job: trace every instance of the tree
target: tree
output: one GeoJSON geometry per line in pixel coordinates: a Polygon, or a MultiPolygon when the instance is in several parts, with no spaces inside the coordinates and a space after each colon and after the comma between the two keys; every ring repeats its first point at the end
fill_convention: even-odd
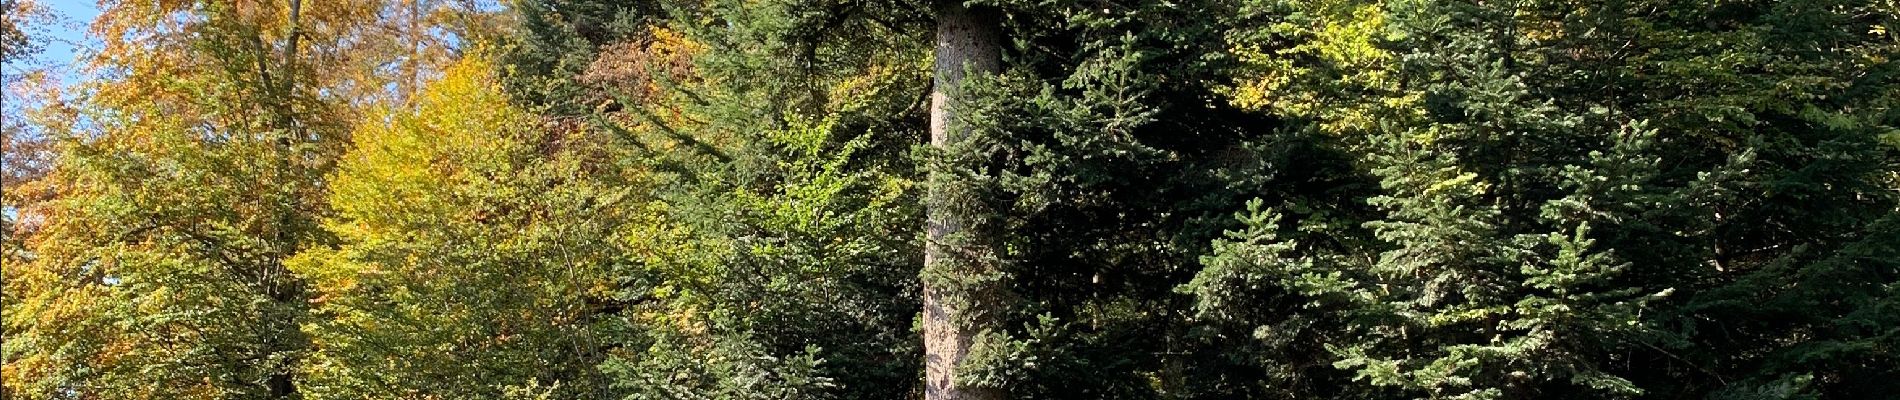
{"type": "Polygon", "coordinates": [[[45,118],[65,111],[58,102],[61,93],[48,82],[53,79],[35,58],[49,39],[41,30],[46,26],[60,21],[59,17],[34,1],[0,0],[0,57],[0,88],[7,95],[0,102],[0,211],[0,256],[10,263],[24,260],[21,244],[35,229],[31,209],[43,199],[45,191],[33,184],[46,174],[51,142],[28,120],[45,118]]]}
{"type": "Polygon", "coordinates": [[[654,328],[650,338],[635,341],[650,359],[623,358],[612,364],[634,393],[709,393],[728,398],[891,398],[914,393],[921,361],[912,323],[916,311],[917,197],[909,149],[921,135],[922,109],[910,102],[923,97],[925,75],[916,61],[924,54],[916,34],[862,19],[839,18],[860,13],[895,13],[870,4],[839,6],[790,2],[755,4],[732,2],[675,11],[677,39],[691,42],[687,69],[669,62],[674,35],[657,28],[644,57],[603,57],[600,62],[634,61],[650,72],[630,74],[615,99],[621,110],[607,117],[650,153],[646,160],[659,171],[666,219],[696,251],[695,256],[657,260],[679,322],[654,328]],[[823,29],[814,24],[842,24],[823,29]]]}
{"type": "MultiPolygon", "coordinates": [[[[933,171],[928,182],[923,290],[922,334],[925,346],[926,399],[957,400],[1001,399],[1003,394],[998,388],[973,385],[955,380],[958,367],[964,364],[976,335],[994,324],[1000,299],[998,276],[989,263],[996,250],[980,244],[983,239],[964,229],[975,218],[982,218],[959,206],[959,178],[945,171],[933,171]]],[[[955,151],[968,134],[967,122],[960,120],[957,110],[970,99],[963,95],[965,82],[971,76],[981,79],[1001,70],[1000,15],[984,6],[969,7],[957,0],[935,1],[936,43],[930,110],[930,145],[944,151],[955,151]]]]}
{"type": "Polygon", "coordinates": [[[1869,5],[1730,5],[1636,2],[1582,6],[1559,2],[1388,1],[1255,4],[1268,23],[1238,31],[1252,70],[1232,94],[1241,103],[1304,118],[1318,131],[1340,136],[1382,187],[1370,200],[1380,214],[1361,222],[1373,235],[1336,245],[1320,241],[1325,236],[1360,238],[1352,229],[1290,209],[1260,207],[1239,215],[1247,227],[1218,242],[1194,285],[1204,318],[1251,331],[1259,345],[1328,363],[1349,375],[1334,396],[1460,398],[1797,397],[1858,398],[1883,385],[1859,378],[1884,367],[1889,350],[1862,336],[1819,326],[1885,326],[1860,311],[1884,306],[1893,266],[1875,255],[1892,253],[1887,224],[1897,209],[1890,188],[1893,148],[1878,145],[1873,132],[1890,129],[1891,84],[1889,67],[1847,60],[1893,49],[1879,34],[1841,28],[1869,5]],[[1776,369],[1781,356],[1843,345],[1865,346],[1860,360],[1802,373],[1776,369]],[[1779,284],[1800,287],[1807,274],[1860,276],[1869,283],[1816,291],[1768,289],[1779,284]],[[1776,310],[1771,299],[1802,302],[1805,317],[1708,313],[1716,309],[1776,310]],[[1729,301],[1742,292],[1759,294],[1747,307],[1729,301]],[[1736,240],[1747,242],[1747,257],[1733,252],[1736,240]],[[1826,195],[1793,188],[1827,186],[1826,195]]]}
{"type": "Polygon", "coordinates": [[[284,398],[297,395],[292,369],[307,343],[297,327],[304,309],[303,284],[281,264],[299,248],[329,240],[312,218],[325,212],[320,181],[341,137],[335,111],[318,101],[299,65],[308,59],[297,45],[299,12],[295,2],[177,9],[172,5],[111,3],[97,27],[106,44],[94,62],[108,72],[132,79],[96,84],[83,112],[94,132],[66,134],[49,180],[59,191],[49,208],[46,227],[27,245],[34,261],[8,283],[8,291],[22,294],[6,321],[18,334],[9,342],[8,385],[27,397],[99,396],[122,398],[184,398],[207,397],[284,398]],[[183,14],[187,24],[159,24],[145,17],[183,14]],[[150,36],[177,40],[132,42],[150,36]]]}
{"type": "Polygon", "coordinates": [[[35,224],[27,221],[34,212],[30,209],[42,200],[45,191],[33,184],[45,175],[51,151],[50,140],[30,120],[46,120],[67,111],[60,102],[62,93],[50,82],[54,79],[43,62],[36,58],[51,39],[44,31],[50,25],[61,23],[63,19],[35,1],[21,0],[0,0],[0,69],[0,89],[7,95],[0,102],[0,210],[5,210],[0,220],[0,251],[9,257],[18,256],[22,240],[33,232],[35,224]]]}
{"type": "Polygon", "coordinates": [[[324,225],[338,236],[338,248],[312,248],[287,261],[292,271],[310,281],[313,309],[303,331],[311,336],[311,350],[300,369],[308,398],[501,398],[531,393],[571,399],[594,396],[604,389],[594,366],[603,356],[593,330],[599,321],[591,308],[604,302],[609,269],[628,262],[625,232],[640,202],[638,176],[611,170],[613,153],[583,132],[543,131],[534,116],[510,105],[491,75],[493,68],[481,55],[470,55],[422,90],[411,110],[393,110],[356,130],[354,149],[343,157],[330,185],[330,201],[336,212],[324,225]]]}
{"type": "Polygon", "coordinates": [[[921,362],[913,326],[917,305],[918,212],[911,147],[921,137],[926,74],[919,62],[926,53],[914,22],[886,25],[861,15],[905,15],[882,3],[824,4],[786,1],[671,4],[661,24],[596,26],[568,13],[633,16],[645,11],[637,7],[594,7],[588,2],[543,2],[549,22],[573,24],[573,33],[559,23],[521,30],[502,68],[513,68],[508,86],[518,101],[556,123],[575,124],[610,136],[630,154],[623,162],[651,170],[654,220],[625,232],[641,244],[635,262],[615,271],[614,291],[627,307],[603,311],[601,318],[627,322],[602,333],[609,357],[601,364],[616,396],[643,398],[894,398],[916,393],[921,362]],[[592,32],[587,54],[533,51],[551,30],[557,37],[592,32]],[[562,72],[529,73],[540,56],[575,57],[562,72]],[[573,91],[535,93],[535,87],[552,90],[571,82],[573,91]]]}
{"type": "MultiPolygon", "coordinates": [[[[675,219],[691,229],[693,242],[736,255],[681,259],[713,273],[688,281],[707,289],[697,308],[714,315],[705,329],[722,347],[743,354],[760,349],[773,360],[819,359],[818,367],[755,362],[722,362],[680,373],[697,379],[667,380],[665,372],[632,373],[632,387],[698,387],[719,393],[792,393],[785,396],[889,397],[915,385],[916,372],[865,373],[917,366],[883,359],[915,350],[915,337],[891,336],[917,315],[892,306],[916,301],[912,278],[896,279],[891,274],[917,271],[919,258],[902,257],[930,242],[889,225],[923,209],[868,193],[856,183],[812,203],[837,182],[913,182],[934,170],[956,182],[955,204],[970,215],[963,244],[987,246],[988,271],[923,274],[924,279],[972,280],[992,286],[998,298],[984,332],[972,332],[970,357],[952,372],[965,386],[1035,398],[1157,397],[1179,393],[1221,393],[1211,368],[1196,368],[1196,357],[1218,358],[1222,349],[1168,336],[1188,330],[1184,301],[1171,291],[1188,277],[1182,266],[1204,247],[1209,230],[1242,194],[1285,194],[1233,169],[1276,156],[1245,131],[1271,128],[1270,122],[1206,101],[1213,87],[1164,82],[1209,82],[1221,72],[1220,47],[1209,41],[1226,19],[1172,24],[1202,10],[1159,2],[1129,2],[1105,17],[1093,9],[1026,3],[991,4],[1010,37],[1023,39],[999,55],[1023,54],[994,77],[971,79],[962,108],[968,136],[924,165],[907,154],[927,133],[925,47],[936,21],[914,19],[910,2],[783,2],[735,4],[718,2],[676,8],[669,25],[701,45],[686,79],[669,78],[669,64],[644,56],[601,57],[595,61],[658,67],[618,85],[622,93],[603,107],[606,129],[625,129],[665,177],[661,198],[675,219]],[[838,389],[730,389],[762,369],[799,377],[815,371],[838,389]],[[819,208],[754,220],[774,203],[811,204],[819,208]],[[845,169],[815,175],[786,168],[834,163],[845,169]],[[805,131],[833,133],[787,142],[777,135],[805,131]],[[834,218],[866,222],[840,227],[834,218]]],[[[678,365],[618,363],[627,372],[678,369],[678,365]]],[[[728,359],[724,352],[699,359],[728,359]]]]}
{"type": "Polygon", "coordinates": [[[546,113],[564,116],[582,115],[611,97],[602,88],[579,79],[599,57],[603,46],[618,43],[638,42],[648,38],[648,27],[666,16],[665,2],[626,2],[579,0],[516,0],[512,12],[517,15],[511,34],[505,38],[507,45],[499,61],[504,67],[501,78],[511,97],[532,107],[547,109],[546,113]]]}
{"type": "MultiPolygon", "coordinates": [[[[54,16],[36,2],[19,0],[0,0],[0,266],[26,263],[31,255],[24,251],[23,241],[37,230],[37,224],[32,221],[36,205],[42,201],[44,191],[30,186],[45,175],[49,142],[23,120],[32,115],[34,107],[21,103],[29,94],[57,98],[57,92],[29,89],[28,85],[41,86],[47,80],[45,72],[32,63],[47,38],[36,30],[55,20],[54,16]]],[[[0,354],[5,354],[5,340],[13,336],[13,325],[0,323],[0,354]]],[[[0,314],[20,300],[10,292],[0,292],[0,314]]],[[[5,282],[14,280],[13,268],[0,268],[0,288],[4,288],[5,282]]],[[[13,399],[11,387],[0,385],[0,398],[13,399]]],[[[0,379],[5,379],[5,374],[0,371],[0,379]]]]}
{"type": "Polygon", "coordinates": [[[300,396],[295,369],[310,343],[300,330],[309,304],[304,280],[287,269],[283,262],[306,247],[328,246],[335,238],[317,223],[328,214],[326,177],[345,145],[365,93],[384,87],[343,66],[374,64],[383,56],[352,51],[350,46],[381,38],[365,33],[382,2],[316,3],[293,0],[229,2],[106,2],[91,34],[102,44],[87,62],[103,79],[86,82],[72,111],[40,126],[58,145],[43,185],[52,197],[34,213],[46,223],[19,252],[27,261],[16,268],[9,257],[6,315],[8,339],[5,382],[9,391],[30,398],[85,396],[120,398],[294,398],[300,396]]]}
{"type": "Polygon", "coordinates": [[[56,89],[7,125],[0,309],[0,398],[1205,399],[1878,398],[1895,391],[1900,364],[1900,119],[1896,111],[1900,18],[1888,0],[1820,0],[1779,2],[1370,0],[972,0],[518,0],[501,4],[468,0],[106,2],[94,72],[67,103],[56,89]],[[44,132],[49,152],[21,152],[21,131],[44,132]]]}

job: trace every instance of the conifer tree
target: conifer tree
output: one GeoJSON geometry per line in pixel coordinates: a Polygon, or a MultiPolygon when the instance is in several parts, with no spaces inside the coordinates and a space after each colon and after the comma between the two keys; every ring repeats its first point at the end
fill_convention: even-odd
{"type": "MultiPolygon", "coordinates": [[[[1334,390],[1355,397],[1493,398],[1788,397],[1855,398],[1882,387],[1853,362],[1800,373],[1768,367],[1799,357],[1827,357],[1803,350],[1873,342],[1856,334],[1816,327],[1841,323],[1882,325],[1859,311],[1884,304],[1892,272],[1890,231],[1896,200],[1889,190],[1894,148],[1877,143],[1874,132],[1891,129],[1892,80],[1890,66],[1849,61],[1895,49],[1877,33],[1840,28],[1869,9],[1846,4],[1716,5],[1658,2],[1585,5],[1551,2],[1386,1],[1382,2],[1260,2],[1263,18],[1280,21],[1238,31],[1254,69],[1233,94],[1238,102],[1309,119],[1313,129],[1340,136],[1362,156],[1356,163],[1381,180],[1381,193],[1368,199],[1382,214],[1363,223],[1374,235],[1343,248],[1290,237],[1299,232],[1351,232],[1290,210],[1260,207],[1239,215],[1248,226],[1219,241],[1194,284],[1204,318],[1249,329],[1262,345],[1312,352],[1351,378],[1334,390]],[[1802,274],[1850,274],[1875,283],[1819,290],[1771,289],[1773,280],[1797,288],[1802,274]],[[1807,317],[1787,319],[1765,315],[1709,314],[1712,310],[1773,309],[1771,298],[1803,302],[1807,317]],[[1247,308],[1294,303],[1291,319],[1247,308]],[[1751,306],[1730,309],[1739,293],[1755,299],[1751,306]],[[1828,195],[1794,189],[1823,186],[1828,195]],[[1809,215],[1798,224],[1782,213],[1809,215]]],[[[1885,360],[1891,352],[1872,344],[1861,360],[1885,360]]]]}
{"type": "MultiPolygon", "coordinates": [[[[616,289],[629,304],[608,318],[625,318],[629,325],[602,335],[610,356],[600,365],[616,397],[669,398],[692,395],[719,398],[894,398],[918,393],[922,361],[915,333],[920,217],[910,148],[922,138],[926,83],[924,42],[914,22],[877,21],[860,15],[897,16],[907,9],[876,3],[838,5],[787,1],[779,2],[714,2],[671,8],[666,24],[647,25],[638,33],[602,42],[598,55],[576,70],[589,106],[580,112],[549,107],[546,116],[610,135],[632,154],[623,161],[652,170],[654,225],[631,228],[627,234],[653,246],[621,273],[616,289]]],[[[524,82],[544,78],[526,74],[524,82]]]]}
{"type": "MultiPolygon", "coordinates": [[[[982,400],[1003,398],[1000,388],[982,386],[956,380],[958,367],[965,364],[976,336],[996,323],[1001,282],[993,264],[997,249],[986,244],[985,232],[964,230],[974,219],[986,217],[961,204],[970,193],[960,178],[949,171],[932,171],[927,182],[923,289],[922,332],[925,349],[925,398],[933,400],[982,400]]],[[[1001,70],[1001,22],[996,11],[984,6],[970,7],[957,0],[939,0],[933,5],[936,21],[933,81],[930,104],[930,144],[937,149],[952,152],[962,150],[961,142],[967,140],[970,124],[958,110],[973,101],[966,96],[966,81],[985,78],[1001,70]]]]}

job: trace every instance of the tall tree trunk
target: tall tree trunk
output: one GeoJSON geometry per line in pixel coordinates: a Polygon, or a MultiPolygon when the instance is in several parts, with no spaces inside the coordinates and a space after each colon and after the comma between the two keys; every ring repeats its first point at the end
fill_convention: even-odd
{"type": "MultiPolygon", "coordinates": [[[[987,312],[997,308],[994,288],[974,287],[969,284],[946,282],[945,277],[968,276],[986,273],[974,253],[987,250],[985,246],[969,246],[970,242],[981,238],[951,238],[968,226],[971,218],[953,205],[962,199],[951,198],[956,191],[945,186],[960,184],[940,171],[933,171],[926,199],[927,237],[923,285],[923,327],[926,377],[925,398],[929,400],[991,400],[1004,398],[1000,389],[959,386],[954,380],[955,369],[968,356],[974,337],[989,318],[987,312]]],[[[999,16],[992,10],[964,7],[962,0],[937,0],[935,6],[937,24],[930,132],[932,145],[945,150],[967,135],[969,130],[956,121],[956,106],[961,102],[960,89],[967,74],[991,74],[1001,69],[999,16]]]]}
{"type": "MultiPolygon", "coordinates": [[[[291,159],[294,142],[310,139],[294,108],[299,42],[303,33],[301,26],[301,0],[288,0],[287,31],[282,62],[279,68],[282,88],[275,95],[279,105],[280,129],[290,133],[277,136],[281,152],[277,159],[279,171],[291,171],[291,159]]],[[[296,278],[283,263],[283,258],[298,248],[297,239],[288,234],[296,219],[297,208],[281,211],[272,240],[281,249],[264,268],[259,286],[276,304],[295,309],[308,306],[296,278]]],[[[280,400],[292,400],[302,398],[297,385],[295,353],[309,345],[298,328],[298,322],[294,315],[284,316],[267,334],[264,345],[265,352],[292,354],[291,360],[273,366],[266,383],[270,398],[280,400]]],[[[274,317],[280,311],[272,309],[265,314],[274,317]]],[[[260,54],[261,59],[269,54],[260,54]]]]}

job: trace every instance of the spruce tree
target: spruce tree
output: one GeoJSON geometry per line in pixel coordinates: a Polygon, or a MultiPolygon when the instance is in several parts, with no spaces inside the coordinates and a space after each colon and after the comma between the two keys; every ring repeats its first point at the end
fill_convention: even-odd
{"type": "MultiPolygon", "coordinates": [[[[980,400],[1004,398],[999,388],[957,381],[958,368],[964,365],[977,336],[995,325],[1003,283],[993,264],[997,256],[993,239],[982,236],[998,233],[964,229],[986,216],[967,206],[971,186],[951,171],[932,171],[927,181],[923,289],[922,330],[925,349],[925,398],[932,400],[980,400]]],[[[996,11],[985,6],[970,7],[957,0],[936,0],[934,6],[936,21],[936,41],[930,109],[930,144],[947,153],[963,150],[962,142],[969,139],[970,122],[958,111],[972,101],[967,95],[966,81],[988,78],[1001,69],[1001,20],[996,11]]]]}
{"type": "Polygon", "coordinates": [[[1233,93],[1237,102],[1306,118],[1313,129],[1338,136],[1361,157],[1354,163],[1381,180],[1381,192],[1366,199],[1381,215],[1362,222],[1374,235],[1343,247],[1301,238],[1304,231],[1354,238],[1351,230],[1309,220],[1302,210],[1258,207],[1240,215],[1247,226],[1219,242],[1194,285],[1204,319],[1249,330],[1262,346],[1311,352],[1352,377],[1334,390],[1355,397],[1499,398],[1768,397],[1858,398],[1884,385],[1860,378],[1883,367],[1891,352],[1857,331],[1819,327],[1887,325],[1865,313],[1891,301],[1892,267],[1891,222],[1896,210],[1891,184],[1894,150],[1874,138],[1891,127],[1891,65],[1846,61],[1895,49],[1892,44],[1843,25],[1872,6],[1847,4],[1715,5],[1662,2],[1624,2],[1586,6],[1557,2],[1388,1],[1320,3],[1260,2],[1268,27],[1238,30],[1254,67],[1233,93]],[[1805,350],[1859,345],[1858,360],[1800,372],[1777,368],[1792,357],[1831,357],[1805,350]],[[1859,276],[1864,285],[1800,284],[1806,274],[1859,276]],[[1800,302],[1802,312],[1779,315],[1727,312],[1776,310],[1775,301],[1800,302]],[[1247,308],[1295,303],[1289,319],[1247,308]]]}

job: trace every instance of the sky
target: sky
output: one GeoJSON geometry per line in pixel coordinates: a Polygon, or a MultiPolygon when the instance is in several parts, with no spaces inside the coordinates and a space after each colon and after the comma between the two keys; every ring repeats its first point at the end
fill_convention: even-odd
{"type": "MultiPolygon", "coordinates": [[[[52,10],[54,17],[52,21],[30,21],[22,27],[31,40],[42,45],[41,51],[23,60],[9,60],[4,66],[0,66],[0,72],[7,76],[9,85],[15,82],[12,77],[34,70],[43,70],[53,74],[63,86],[70,86],[80,79],[77,58],[93,45],[94,41],[88,39],[86,34],[87,26],[99,13],[96,3],[91,0],[44,0],[37,3],[52,10]]],[[[16,107],[21,105],[13,86],[0,91],[0,95],[7,96],[0,103],[0,114],[9,119],[20,114],[16,107]]]]}

